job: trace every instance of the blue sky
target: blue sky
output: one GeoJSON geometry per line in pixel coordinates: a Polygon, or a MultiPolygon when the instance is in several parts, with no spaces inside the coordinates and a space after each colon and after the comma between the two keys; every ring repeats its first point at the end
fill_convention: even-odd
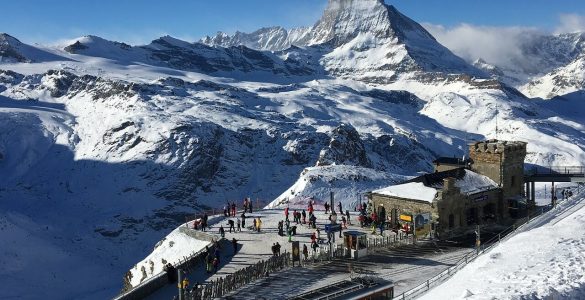
{"type": "MultiPolygon", "coordinates": [[[[127,42],[132,44],[143,43],[165,34],[192,41],[217,31],[233,32],[237,30],[244,31],[252,31],[263,26],[280,25],[286,27],[312,25],[319,17],[328,0],[158,0],[101,0],[97,1],[83,0],[76,1],[64,0],[20,0],[3,2],[0,23],[0,32],[6,32],[26,42],[48,43],[89,34],[94,34],[110,39],[127,42]]],[[[405,14],[417,21],[450,27],[465,23],[481,26],[489,26],[508,27],[512,26],[531,27],[552,31],[557,29],[564,15],[573,14],[574,20],[567,26],[585,26],[585,1],[575,0],[558,1],[546,0],[387,0],[386,2],[394,5],[405,14]]]]}

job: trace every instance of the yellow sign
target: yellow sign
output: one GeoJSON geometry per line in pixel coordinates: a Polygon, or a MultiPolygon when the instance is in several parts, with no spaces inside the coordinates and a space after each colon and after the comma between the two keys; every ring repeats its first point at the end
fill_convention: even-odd
{"type": "Polygon", "coordinates": [[[401,214],[399,217],[400,220],[407,222],[412,222],[412,216],[410,215],[405,215],[401,214]]]}

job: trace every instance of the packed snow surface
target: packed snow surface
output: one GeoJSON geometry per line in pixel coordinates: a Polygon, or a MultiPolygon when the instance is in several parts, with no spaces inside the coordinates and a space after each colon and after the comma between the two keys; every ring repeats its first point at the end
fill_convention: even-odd
{"type": "Polygon", "coordinates": [[[130,271],[132,273],[131,284],[132,286],[136,286],[145,280],[163,271],[165,264],[168,263],[175,265],[181,260],[203,249],[207,246],[211,245],[210,241],[205,241],[194,238],[180,231],[180,227],[178,227],[158,243],[151,254],[133,267],[130,271]]]}

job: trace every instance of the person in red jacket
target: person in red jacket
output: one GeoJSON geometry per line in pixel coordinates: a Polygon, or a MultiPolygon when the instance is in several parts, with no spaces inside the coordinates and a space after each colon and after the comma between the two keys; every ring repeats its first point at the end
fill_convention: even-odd
{"type": "Polygon", "coordinates": [[[287,206],[284,211],[285,216],[286,220],[289,220],[289,209],[287,206]]]}

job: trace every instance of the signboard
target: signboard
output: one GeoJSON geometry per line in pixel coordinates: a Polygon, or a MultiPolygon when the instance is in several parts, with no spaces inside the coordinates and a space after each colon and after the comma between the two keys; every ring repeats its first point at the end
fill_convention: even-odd
{"type": "Polygon", "coordinates": [[[420,237],[423,237],[430,233],[431,229],[431,214],[429,213],[423,213],[415,216],[415,221],[416,235],[420,237]]]}
{"type": "Polygon", "coordinates": [[[399,217],[400,220],[407,222],[412,222],[412,217],[411,215],[407,215],[401,214],[399,217]]]}
{"type": "Polygon", "coordinates": [[[429,213],[422,213],[424,214],[419,214],[415,216],[415,225],[417,229],[426,225],[430,223],[431,219],[431,214],[429,213]]]}
{"type": "Polygon", "coordinates": [[[336,232],[341,231],[341,224],[326,224],[325,227],[325,231],[328,232],[336,232]]]}
{"type": "Polygon", "coordinates": [[[487,194],[484,194],[475,196],[474,195],[473,202],[481,202],[486,201],[488,200],[488,196],[487,194]]]}
{"type": "Polygon", "coordinates": [[[292,244],[292,256],[293,262],[298,261],[300,261],[300,246],[299,241],[293,241],[292,244]]]}

